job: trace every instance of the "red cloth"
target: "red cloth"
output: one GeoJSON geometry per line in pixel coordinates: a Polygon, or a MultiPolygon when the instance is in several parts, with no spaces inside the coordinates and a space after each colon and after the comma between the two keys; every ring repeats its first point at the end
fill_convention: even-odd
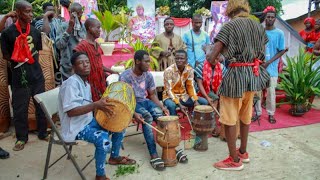
{"type": "Polygon", "coordinates": [[[204,61],[203,72],[202,70],[203,76],[203,84],[206,94],[209,94],[211,88],[210,87],[210,83],[211,83],[212,87],[212,90],[215,92],[213,93],[217,93],[217,92],[222,80],[222,71],[221,64],[218,62],[215,66],[213,77],[212,76],[212,67],[210,63],[206,60],[204,61]],[[212,77],[212,83],[210,81],[212,77]]]}
{"type": "Polygon", "coordinates": [[[313,17],[309,17],[304,20],[304,25],[306,22],[310,22],[311,24],[311,28],[313,28],[314,27],[316,22],[314,18],[313,17]]]}
{"type": "Polygon", "coordinates": [[[276,9],[272,6],[268,6],[264,9],[263,13],[265,14],[269,12],[276,12],[276,9]]]}
{"type": "Polygon", "coordinates": [[[105,74],[103,70],[102,57],[103,52],[100,46],[97,43],[97,48],[86,40],[82,40],[75,48],[76,51],[82,52],[86,52],[88,55],[90,62],[91,67],[90,70],[90,74],[88,77],[88,81],[91,87],[92,99],[94,102],[100,100],[101,97],[105,91],[106,87],[106,78],[105,74]]]}
{"type": "Polygon", "coordinates": [[[259,65],[262,64],[262,61],[256,58],[255,58],[253,63],[232,63],[228,66],[231,67],[239,67],[248,66],[252,66],[253,68],[253,72],[255,76],[258,76],[259,74],[259,65]]]}
{"type": "Polygon", "coordinates": [[[187,26],[190,22],[191,24],[191,19],[189,18],[176,18],[172,17],[173,20],[175,24],[175,26],[180,27],[187,26]]]}
{"type": "Polygon", "coordinates": [[[11,58],[14,62],[22,63],[23,62],[27,62],[28,64],[32,64],[35,62],[28,44],[27,36],[29,35],[30,31],[30,23],[27,24],[26,31],[25,33],[22,33],[22,30],[19,22],[18,20],[15,24],[15,25],[17,29],[20,34],[16,39],[15,41],[14,48],[11,58]]]}

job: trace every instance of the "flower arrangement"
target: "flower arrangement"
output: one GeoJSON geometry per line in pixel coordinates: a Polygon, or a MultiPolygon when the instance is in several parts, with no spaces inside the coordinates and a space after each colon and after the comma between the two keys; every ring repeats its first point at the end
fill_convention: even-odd
{"type": "Polygon", "coordinates": [[[200,14],[202,16],[211,17],[212,15],[210,11],[211,10],[209,10],[204,7],[201,8],[194,11],[196,12],[193,14],[200,14]]]}
{"type": "Polygon", "coordinates": [[[156,9],[156,13],[159,17],[160,16],[170,15],[170,8],[167,6],[160,6],[160,7],[156,9]]]}

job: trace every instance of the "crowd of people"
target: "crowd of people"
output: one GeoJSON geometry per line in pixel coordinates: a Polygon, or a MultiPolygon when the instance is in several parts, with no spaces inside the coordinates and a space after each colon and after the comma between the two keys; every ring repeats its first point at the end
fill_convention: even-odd
{"type": "MultiPolygon", "coordinates": [[[[192,19],[192,29],[188,31],[181,37],[173,32],[175,25],[173,19],[169,17],[164,20],[164,32],[156,36],[155,40],[164,51],[153,55],[158,58],[160,65],[160,70],[164,72],[164,87],[161,95],[163,103],[159,101],[154,79],[149,71],[150,61],[149,53],[143,50],[139,50],[134,53],[134,66],[120,74],[120,80],[132,86],[136,100],[136,106],[133,120],[142,124],[143,133],[150,156],[150,163],[153,168],[160,171],[166,168],[165,164],[157,152],[153,131],[146,123],[151,124],[161,116],[176,115],[177,107],[184,112],[198,105],[208,105],[220,111],[219,122],[222,128],[216,127],[213,136],[222,136],[227,142],[229,153],[227,158],[214,164],[215,168],[225,170],[241,170],[245,167],[241,164],[250,162],[247,150],[248,135],[250,123],[260,118],[261,114],[261,100],[256,105],[259,112],[252,118],[253,98],[267,89],[266,106],[269,123],[276,123],[275,115],[275,88],[277,84],[279,58],[286,52],[284,34],[281,30],[275,27],[276,13],[275,7],[269,6],[264,10],[265,18],[265,28],[258,22],[249,18],[250,8],[246,0],[229,0],[225,12],[230,21],[221,27],[214,39],[214,44],[210,45],[210,36],[201,29],[203,18],[199,15],[194,15],[192,19]],[[236,140],[240,136],[241,142],[240,147],[236,148],[236,140]]],[[[80,20],[83,13],[82,6],[78,3],[73,3],[69,6],[70,14],[70,19],[67,23],[58,18],[51,3],[43,3],[44,16],[35,23],[35,27],[30,24],[33,20],[32,5],[26,1],[21,0],[15,3],[15,11],[7,14],[0,22],[1,40],[1,48],[4,59],[8,61],[11,74],[11,84],[14,125],[17,139],[13,151],[23,150],[28,140],[28,104],[30,97],[45,91],[43,73],[39,63],[39,53],[42,49],[41,35],[47,35],[54,43],[55,56],[60,61],[60,68],[55,70],[61,72],[63,79],[59,94],[59,115],[61,123],[61,132],[65,141],[84,140],[95,144],[96,179],[106,179],[105,164],[107,153],[111,153],[108,164],[113,165],[123,164],[128,165],[136,164],[136,160],[120,155],[120,149],[125,131],[119,132],[112,132],[104,129],[99,125],[94,117],[94,111],[99,110],[112,113],[114,106],[108,102],[108,98],[101,98],[106,89],[106,73],[117,73],[102,65],[102,56],[103,52],[96,40],[100,35],[101,24],[97,19],[89,18],[83,24],[80,20]],[[10,17],[15,22],[5,29],[5,22],[10,17]]],[[[306,42],[315,43],[313,51],[317,56],[320,49],[319,31],[320,21],[305,19],[306,29],[300,33],[306,42]],[[317,36],[318,40],[309,40],[311,36],[317,36]]],[[[44,114],[39,105],[35,102],[38,133],[39,140],[48,140],[47,123],[44,114]]],[[[130,22],[133,29],[140,29],[136,21],[140,18],[147,20],[143,13],[143,6],[138,6],[136,19],[130,22]]],[[[188,158],[182,150],[176,150],[177,161],[181,163],[188,163],[188,158]]],[[[6,158],[10,156],[0,147],[0,158],[6,158]]],[[[307,51],[314,46],[308,44],[307,51]]]]}

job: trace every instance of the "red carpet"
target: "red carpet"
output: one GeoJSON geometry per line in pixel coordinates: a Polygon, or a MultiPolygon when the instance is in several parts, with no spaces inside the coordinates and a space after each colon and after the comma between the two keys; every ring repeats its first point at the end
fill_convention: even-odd
{"type": "MultiPolygon", "coordinates": [[[[320,110],[312,109],[311,110],[300,117],[295,117],[289,114],[290,105],[281,105],[280,107],[276,109],[275,119],[278,121],[274,124],[270,124],[268,121],[268,117],[267,113],[263,108],[263,114],[260,119],[260,125],[259,127],[258,122],[253,122],[250,127],[250,132],[253,132],[267,130],[285,128],[299,126],[307,125],[311,124],[320,123],[320,110]]],[[[181,140],[185,140],[190,138],[190,132],[191,128],[187,119],[188,118],[180,118],[180,121],[181,125],[185,128],[181,128],[181,140]]]]}

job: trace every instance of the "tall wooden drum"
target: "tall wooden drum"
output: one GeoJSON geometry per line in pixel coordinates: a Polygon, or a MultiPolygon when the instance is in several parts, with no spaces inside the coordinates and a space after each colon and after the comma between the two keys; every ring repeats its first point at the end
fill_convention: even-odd
{"type": "Polygon", "coordinates": [[[215,119],[213,109],[211,106],[205,105],[199,105],[194,108],[194,116],[192,120],[193,131],[194,130],[196,134],[196,135],[200,140],[201,141],[197,142],[197,137],[194,147],[194,149],[198,151],[206,151],[208,148],[208,134],[212,132],[215,126],[215,119]]]}

